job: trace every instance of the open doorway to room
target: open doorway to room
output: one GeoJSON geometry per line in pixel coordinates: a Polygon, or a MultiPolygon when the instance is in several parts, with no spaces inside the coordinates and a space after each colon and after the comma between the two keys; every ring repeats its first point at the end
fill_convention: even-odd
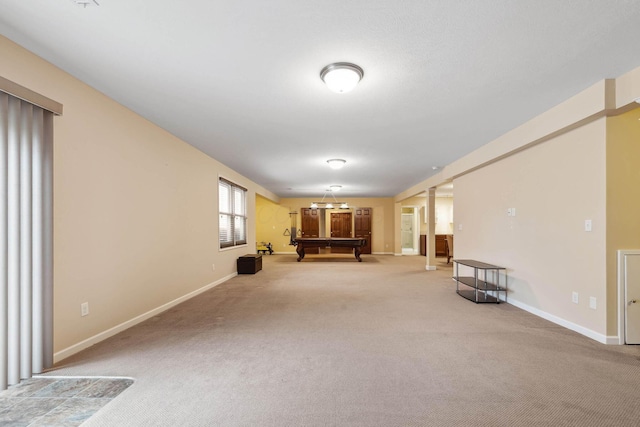
{"type": "Polygon", "coordinates": [[[453,208],[453,182],[440,185],[436,188],[435,211],[435,231],[436,257],[446,258],[448,265],[453,257],[454,247],[454,231],[453,208]]]}
{"type": "Polygon", "coordinates": [[[419,255],[419,237],[418,208],[414,207],[402,207],[401,218],[401,237],[402,255],[419,255]]]}

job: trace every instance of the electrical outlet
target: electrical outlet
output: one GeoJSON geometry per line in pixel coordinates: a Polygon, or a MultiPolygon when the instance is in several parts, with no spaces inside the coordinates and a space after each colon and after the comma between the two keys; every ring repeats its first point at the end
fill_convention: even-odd
{"type": "Polygon", "coordinates": [[[589,306],[590,308],[595,310],[597,308],[597,304],[596,297],[591,296],[589,300],[589,306]]]}
{"type": "Polygon", "coordinates": [[[572,302],[576,304],[580,303],[579,302],[579,296],[578,292],[572,292],[572,302]]]}
{"type": "Polygon", "coordinates": [[[588,219],[590,220],[585,220],[585,226],[584,224],[585,230],[585,232],[591,232],[592,230],[592,220],[588,219]]]}
{"type": "Polygon", "coordinates": [[[458,230],[461,231],[463,230],[463,226],[462,224],[458,224],[458,230]]]}
{"type": "Polygon", "coordinates": [[[83,302],[85,303],[81,303],[81,316],[83,317],[88,315],[89,313],[89,306],[88,302],[83,302]]]}
{"type": "Polygon", "coordinates": [[[212,271],[215,271],[216,267],[215,264],[212,264],[212,271]]]}

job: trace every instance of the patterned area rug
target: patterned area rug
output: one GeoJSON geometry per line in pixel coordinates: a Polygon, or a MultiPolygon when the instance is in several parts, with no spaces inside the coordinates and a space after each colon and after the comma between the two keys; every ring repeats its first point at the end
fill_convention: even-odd
{"type": "Polygon", "coordinates": [[[67,427],[78,426],[117,396],[135,381],[129,378],[97,377],[34,377],[0,392],[0,425],[6,427],[27,427],[46,426],[67,427]]]}

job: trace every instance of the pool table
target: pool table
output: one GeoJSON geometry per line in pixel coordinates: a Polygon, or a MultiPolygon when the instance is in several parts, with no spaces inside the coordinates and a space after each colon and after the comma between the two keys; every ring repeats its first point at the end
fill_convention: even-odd
{"type": "Polygon", "coordinates": [[[305,248],[318,247],[348,247],[353,248],[355,257],[360,263],[362,260],[360,256],[361,252],[361,247],[366,246],[367,242],[366,238],[325,238],[321,237],[319,238],[297,238],[293,240],[296,245],[296,251],[299,256],[296,261],[300,262],[305,256],[305,248]]]}

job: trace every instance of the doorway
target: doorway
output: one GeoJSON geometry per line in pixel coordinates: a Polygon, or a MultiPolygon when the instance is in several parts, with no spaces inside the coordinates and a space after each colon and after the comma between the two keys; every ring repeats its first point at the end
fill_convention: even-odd
{"type": "MultiPolygon", "coordinates": [[[[301,223],[301,236],[307,238],[316,238],[320,236],[320,226],[321,222],[319,213],[319,209],[303,208],[301,210],[302,214],[301,223]]],[[[319,248],[309,248],[304,251],[311,254],[315,254],[319,253],[319,248]]]]}
{"type": "MultiPolygon", "coordinates": [[[[352,237],[352,216],[351,212],[331,212],[331,229],[330,233],[332,238],[338,238],[342,237],[345,238],[352,237]]],[[[354,250],[351,248],[331,247],[331,253],[350,253],[354,250]]]]}
{"type": "Polygon", "coordinates": [[[618,251],[619,301],[619,331],[621,344],[640,344],[640,251],[618,251]]]}
{"type": "Polygon", "coordinates": [[[419,238],[418,233],[419,229],[418,220],[417,208],[413,207],[402,207],[401,220],[401,237],[402,255],[415,255],[419,254],[419,238]]]}

